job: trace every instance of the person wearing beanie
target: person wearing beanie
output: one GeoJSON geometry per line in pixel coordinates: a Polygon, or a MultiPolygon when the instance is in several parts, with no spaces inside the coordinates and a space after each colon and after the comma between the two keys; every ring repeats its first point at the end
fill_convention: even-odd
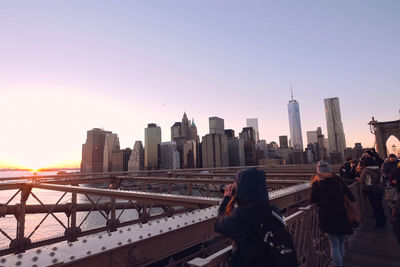
{"type": "Polygon", "coordinates": [[[355,200],[354,196],[341,178],[332,172],[332,169],[329,163],[324,161],[318,161],[316,168],[317,173],[313,178],[311,184],[311,193],[310,197],[311,203],[315,203],[318,205],[319,219],[319,224],[322,231],[328,234],[331,246],[331,252],[336,266],[343,266],[344,248],[345,236],[353,233],[352,226],[348,219],[344,204],[344,196],[347,196],[353,203],[355,200]]]}

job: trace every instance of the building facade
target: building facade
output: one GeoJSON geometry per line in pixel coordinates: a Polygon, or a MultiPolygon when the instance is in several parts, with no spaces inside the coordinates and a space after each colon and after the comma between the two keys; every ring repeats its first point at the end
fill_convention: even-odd
{"type": "Polygon", "coordinates": [[[309,144],[313,144],[318,142],[318,135],[317,131],[308,131],[306,132],[307,138],[307,145],[309,144]]]}
{"type": "Polygon", "coordinates": [[[160,169],[179,169],[180,167],[180,158],[178,150],[177,152],[177,147],[175,142],[163,142],[161,143],[160,144],[160,150],[159,148],[160,154],[160,169]]]}
{"type": "Polygon", "coordinates": [[[232,138],[228,140],[229,167],[230,166],[245,166],[245,154],[244,143],[245,143],[243,139],[236,138],[232,138]]]}
{"type": "Polygon", "coordinates": [[[103,161],[103,172],[108,172],[112,171],[112,153],[115,151],[119,151],[120,149],[119,139],[117,134],[110,133],[106,135],[105,140],[104,150],[103,161]]]}
{"type": "Polygon", "coordinates": [[[289,101],[288,106],[289,125],[290,131],[290,145],[293,149],[298,150],[303,150],[303,146],[302,133],[300,117],[299,103],[295,100],[293,98],[289,101]]]}
{"type": "Polygon", "coordinates": [[[344,150],[346,147],[345,135],[344,132],[340,109],[339,98],[335,97],[336,98],[330,98],[324,99],[326,120],[327,126],[328,137],[329,149],[329,154],[334,153],[335,157],[335,161],[339,157],[337,153],[341,154],[341,162],[344,158],[344,150]]]}
{"type": "Polygon", "coordinates": [[[244,144],[245,164],[247,166],[253,166],[258,165],[255,143],[255,130],[251,127],[244,127],[240,133],[239,134],[239,139],[240,139],[244,140],[244,144]]]}
{"type": "Polygon", "coordinates": [[[104,160],[104,150],[105,142],[107,134],[111,134],[111,131],[105,131],[99,128],[94,128],[94,129],[87,131],[87,138],[85,144],[82,145],[82,154],[81,169],[81,173],[88,173],[103,172],[104,160]]]}
{"type": "Polygon", "coordinates": [[[209,120],[209,133],[212,134],[217,134],[224,135],[224,119],[217,117],[210,117],[209,120]]]}
{"type": "MultiPolygon", "coordinates": [[[[177,150],[180,156],[180,164],[179,164],[181,168],[189,165],[192,166],[192,164],[198,166],[198,164],[193,162],[185,164],[185,160],[187,160],[187,155],[184,150],[186,143],[193,140],[199,144],[199,137],[197,133],[197,128],[193,118],[190,122],[187,117],[186,112],[184,112],[181,122],[176,122],[171,128],[171,141],[176,143],[177,150]]],[[[191,157],[196,159],[200,156],[198,154],[191,157]]],[[[199,153],[197,149],[191,151],[197,153],[199,153]]]]}
{"type": "Polygon", "coordinates": [[[228,144],[228,140],[226,134],[208,134],[203,136],[201,145],[202,149],[202,162],[203,168],[224,167],[230,166],[229,165],[228,144]]]}
{"type": "Polygon", "coordinates": [[[254,129],[255,133],[255,140],[257,143],[260,139],[259,138],[258,119],[256,118],[249,118],[247,119],[246,120],[246,126],[248,127],[252,127],[254,129]]]}
{"type": "Polygon", "coordinates": [[[128,164],[128,171],[142,171],[144,168],[144,150],[143,145],[141,141],[135,141],[133,148],[128,164]]]}
{"type": "Polygon", "coordinates": [[[149,170],[158,168],[158,162],[159,156],[158,147],[161,142],[161,128],[155,124],[154,123],[150,123],[146,129],[145,127],[145,158],[144,162],[145,168],[149,170]]]}
{"type": "Polygon", "coordinates": [[[289,147],[288,142],[288,138],[285,134],[285,136],[279,136],[279,147],[282,148],[287,148],[289,147]]]}

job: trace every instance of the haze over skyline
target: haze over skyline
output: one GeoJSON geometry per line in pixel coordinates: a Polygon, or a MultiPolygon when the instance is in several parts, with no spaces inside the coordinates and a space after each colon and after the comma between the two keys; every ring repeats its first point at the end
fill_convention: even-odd
{"type": "Polygon", "coordinates": [[[162,141],[170,141],[170,128],[175,121],[180,121],[185,110],[189,118],[194,118],[200,137],[208,133],[208,117],[217,116],[225,119],[225,129],[233,128],[237,134],[246,124],[246,118],[258,118],[260,139],[279,142],[278,135],[289,135],[287,104],[290,99],[290,84],[293,84],[294,98],[299,102],[303,137],[305,142],[305,132],[321,126],[326,136],[326,125],[323,98],[339,97],[347,147],[359,141],[366,147],[374,146],[374,138],[367,124],[373,115],[378,121],[399,120],[400,50],[400,1],[250,1],[166,1],[109,1],[93,2],[71,1],[0,1],[0,111],[1,117],[0,152],[0,168],[15,167],[32,168],[79,165],[87,130],[100,127],[118,134],[122,148],[132,148],[135,140],[144,140],[144,129],[148,123],[157,123],[162,129],[162,141]]]}

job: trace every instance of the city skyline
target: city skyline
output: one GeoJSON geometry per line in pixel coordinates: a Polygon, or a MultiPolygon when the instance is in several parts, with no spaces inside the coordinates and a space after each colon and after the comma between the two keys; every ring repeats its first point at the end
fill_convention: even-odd
{"type": "Polygon", "coordinates": [[[278,142],[280,135],[289,135],[286,104],[292,83],[296,91],[296,98],[301,104],[301,115],[303,142],[306,132],[322,127],[323,134],[327,134],[323,98],[339,97],[343,122],[348,147],[359,141],[366,147],[374,145],[374,138],[367,125],[373,115],[379,121],[399,120],[399,102],[393,95],[398,95],[400,61],[398,29],[400,25],[400,3],[391,1],[368,2],[360,1],[343,2],[339,1],[299,3],[295,1],[276,2],[270,1],[249,3],[244,1],[167,1],[102,3],[51,1],[43,1],[34,5],[3,1],[0,11],[0,30],[2,34],[0,76],[0,111],[2,115],[0,141],[0,168],[14,167],[21,168],[62,167],[79,166],[81,158],[81,145],[85,140],[87,130],[100,127],[118,134],[121,148],[133,147],[135,140],[144,140],[144,127],[153,122],[162,127],[162,141],[170,141],[170,126],[179,119],[185,110],[195,120],[199,137],[208,133],[208,117],[215,116],[225,119],[225,129],[234,129],[238,134],[246,124],[246,118],[258,118],[260,139],[278,142]]]}

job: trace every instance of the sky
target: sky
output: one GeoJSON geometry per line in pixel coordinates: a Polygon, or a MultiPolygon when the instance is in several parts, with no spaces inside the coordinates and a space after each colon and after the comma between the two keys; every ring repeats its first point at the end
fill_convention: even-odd
{"type": "Polygon", "coordinates": [[[144,129],[148,123],[156,123],[162,127],[162,141],[170,141],[170,128],[175,121],[180,121],[185,110],[189,118],[194,118],[200,137],[208,133],[208,117],[217,116],[225,119],[225,128],[233,128],[237,134],[246,123],[246,118],[258,117],[260,137],[268,142],[278,141],[278,135],[289,135],[287,105],[292,84],[295,99],[299,102],[304,143],[306,143],[306,132],[321,126],[326,135],[326,124],[323,98],[339,97],[347,146],[353,147],[355,142],[361,142],[365,148],[373,146],[374,138],[367,125],[373,115],[379,121],[399,120],[400,54],[400,2],[395,0],[291,1],[182,0],[110,1],[6,1],[0,0],[0,168],[14,167],[35,169],[43,167],[79,166],[81,159],[81,148],[86,139],[86,131],[96,127],[118,133],[121,147],[133,147],[135,140],[144,140],[144,129]]]}

